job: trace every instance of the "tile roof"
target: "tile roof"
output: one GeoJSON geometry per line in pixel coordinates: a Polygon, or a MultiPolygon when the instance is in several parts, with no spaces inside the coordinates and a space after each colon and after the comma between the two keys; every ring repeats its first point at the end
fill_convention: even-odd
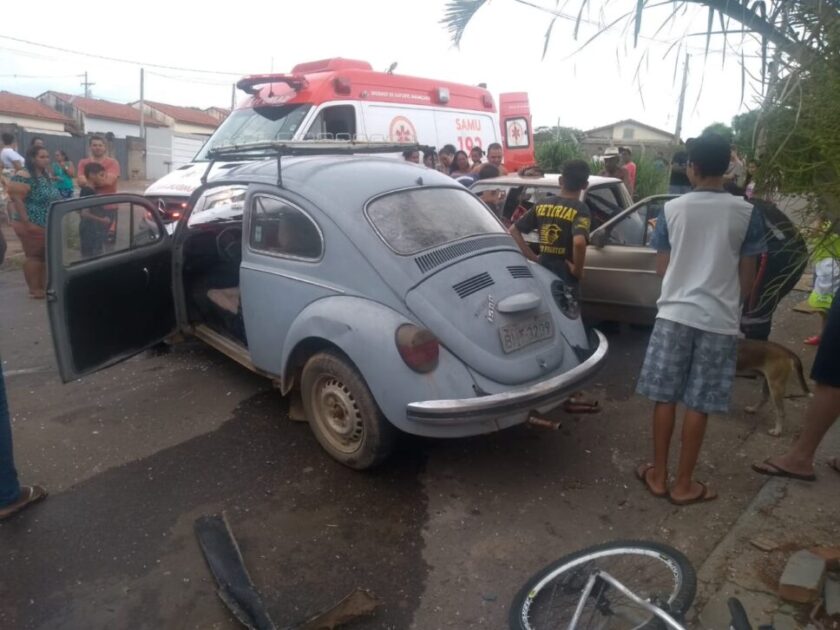
{"type": "Polygon", "coordinates": [[[219,125],[219,120],[204,111],[196,108],[171,105],[152,101],[145,101],[146,105],[172,118],[176,121],[191,124],[215,128],[219,125]]]}
{"type": "Polygon", "coordinates": [[[5,91],[0,91],[0,113],[36,119],[49,120],[57,122],[71,122],[69,118],[34,98],[16,94],[5,91]]]}
{"type": "MultiPolygon", "coordinates": [[[[52,93],[59,99],[72,105],[88,117],[105,119],[140,125],[140,111],[128,105],[104,100],[71,95],[53,91],[52,93]]],[[[165,126],[161,123],[146,118],[145,122],[146,126],[156,127],[165,126]]]]}

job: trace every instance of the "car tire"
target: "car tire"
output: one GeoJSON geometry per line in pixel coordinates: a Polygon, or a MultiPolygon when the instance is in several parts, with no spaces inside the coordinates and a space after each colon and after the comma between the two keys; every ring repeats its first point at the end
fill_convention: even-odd
{"type": "Polygon", "coordinates": [[[321,446],[336,460],[352,469],[363,470],[375,466],[387,458],[393,449],[397,431],[382,414],[364,380],[355,367],[345,358],[337,353],[327,351],[313,355],[305,364],[301,377],[301,390],[304,409],[311,428],[321,446]]]}

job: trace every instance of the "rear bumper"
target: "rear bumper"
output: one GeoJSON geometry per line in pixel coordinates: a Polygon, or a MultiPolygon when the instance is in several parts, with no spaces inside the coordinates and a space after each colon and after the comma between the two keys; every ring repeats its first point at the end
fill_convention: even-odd
{"type": "Polygon", "coordinates": [[[558,404],[595,375],[604,364],[608,349],[608,343],[604,335],[595,329],[594,335],[597,340],[597,345],[589,357],[576,367],[559,375],[524,388],[496,394],[464,399],[436,400],[409,403],[406,409],[408,421],[429,425],[469,424],[488,421],[558,404]]]}

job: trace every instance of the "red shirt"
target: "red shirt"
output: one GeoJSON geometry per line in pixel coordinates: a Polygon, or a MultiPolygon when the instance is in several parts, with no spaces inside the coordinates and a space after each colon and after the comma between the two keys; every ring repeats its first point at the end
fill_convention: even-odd
{"type": "Polygon", "coordinates": [[[107,173],[116,175],[117,179],[112,185],[107,185],[96,188],[97,194],[111,194],[117,192],[117,184],[120,174],[120,168],[118,160],[108,157],[104,157],[98,161],[91,158],[84,158],[80,160],[77,166],[77,172],[84,176],[84,168],[86,164],[93,162],[97,162],[101,164],[107,173]]]}

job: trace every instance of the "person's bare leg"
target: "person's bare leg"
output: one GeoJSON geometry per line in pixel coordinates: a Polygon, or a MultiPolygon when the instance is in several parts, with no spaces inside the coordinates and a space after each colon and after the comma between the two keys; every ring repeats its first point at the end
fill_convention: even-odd
{"type": "Polygon", "coordinates": [[[44,261],[36,260],[34,267],[34,279],[35,287],[33,291],[32,290],[33,297],[42,298],[45,296],[46,272],[46,265],[44,261]]]}
{"type": "Polygon", "coordinates": [[[683,425],[681,450],[676,479],[670,490],[671,498],[678,501],[696,497],[703,492],[702,486],[693,480],[693,474],[699,457],[699,453],[703,442],[708,416],[695,410],[687,409],[685,415],[683,425]]]}
{"type": "MultiPolygon", "coordinates": [[[[805,424],[802,432],[788,451],[780,456],[771,458],[768,461],[785,471],[803,475],[809,475],[814,473],[814,458],[816,450],[823,438],[840,414],[840,388],[825,385],[817,384],[811,401],[806,412],[805,424]]],[[[773,468],[763,464],[756,464],[757,467],[770,470],[773,468]]]]}
{"type": "Polygon", "coordinates": [[[23,273],[30,295],[35,295],[37,288],[38,260],[36,259],[27,257],[24,261],[23,266],[23,273]]]}
{"type": "Polygon", "coordinates": [[[664,493],[667,489],[668,463],[669,450],[675,424],[676,414],[676,403],[669,403],[657,402],[654,407],[653,422],[654,452],[654,469],[647,474],[647,482],[652,490],[659,493],[664,493]]]}

